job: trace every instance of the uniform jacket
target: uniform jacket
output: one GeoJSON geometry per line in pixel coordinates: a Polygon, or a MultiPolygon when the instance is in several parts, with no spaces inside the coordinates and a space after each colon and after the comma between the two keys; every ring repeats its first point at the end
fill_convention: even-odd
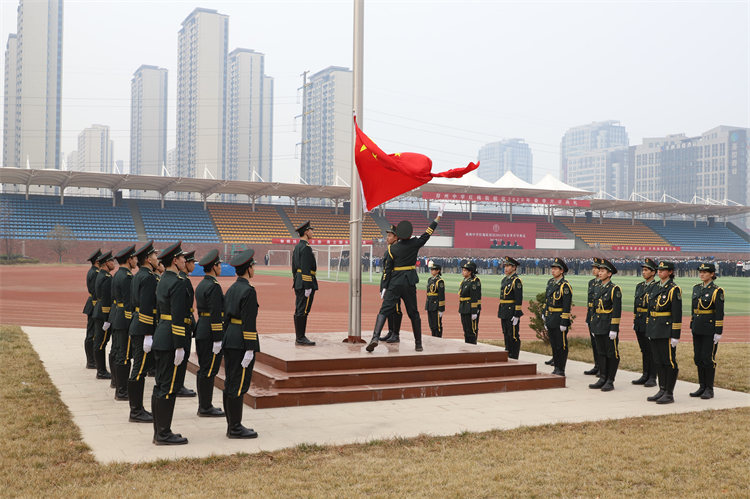
{"type": "Polygon", "coordinates": [[[197,286],[195,293],[196,302],[199,315],[195,336],[197,340],[217,342],[222,341],[224,333],[223,328],[224,304],[224,296],[223,291],[216,277],[210,275],[206,275],[197,286]]]}
{"type": "Polygon", "coordinates": [[[427,296],[425,310],[433,312],[437,311],[440,312],[445,312],[445,282],[439,274],[438,276],[430,276],[427,285],[427,296]]]}
{"type": "Polygon", "coordinates": [[[259,306],[255,289],[246,278],[239,277],[228,290],[225,297],[225,311],[224,324],[225,330],[222,347],[240,350],[259,352],[260,349],[256,323],[259,306]]]}
{"type": "Polygon", "coordinates": [[[112,305],[112,301],[111,294],[112,290],[111,281],[112,277],[110,273],[104,270],[101,270],[97,275],[95,287],[96,304],[92,316],[96,319],[106,321],[108,321],[112,305]]]}
{"type": "Polygon", "coordinates": [[[588,289],[587,310],[586,323],[590,324],[593,315],[594,305],[594,297],[598,286],[600,282],[598,278],[593,278],[588,283],[588,289]]]}
{"type": "Polygon", "coordinates": [[[648,308],[648,299],[653,286],[657,286],[655,279],[648,283],[645,280],[637,284],[635,292],[634,310],[634,326],[635,330],[643,332],[646,328],[647,319],[649,315],[648,308]]]}
{"type": "Polygon", "coordinates": [[[194,308],[195,294],[192,282],[188,274],[184,272],[180,272],[180,276],[185,280],[186,288],[188,295],[189,311],[187,319],[185,320],[186,328],[188,335],[187,335],[190,339],[194,334],[196,322],[194,316],[194,308]]]}
{"type": "Polygon", "coordinates": [[[390,257],[390,245],[388,245],[382,261],[383,263],[383,272],[381,278],[380,286],[380,290],[387,289],[389,283],[390,275],[393,269],[393,261],[390,257]]]}
{"type": "Polygon", "coordinates": [[[572,301],[572,288],[569,283],[563,276],[559,282],[555,282],[554,278],[550,279],[547,284],[546,293],[546,301],[543,310],[543,315],[545,315],[545,324],[548,330],[563,326],[567,328],[570,326],[570,316],[572,301]]]}
{"type": "Polygon", "coordinates": [[[89,295],[85,304],[83,311],[84,314],[89,315],[93,314],[94,306],[95,287],[96,279],[99,269],[93,265],[92,265],[87,272],[86,281],[87,288],[89,295]]]}
{"type": "Polygon", "coordinates": [[[157,286],[156,292],[157,308],[159,312],[159,322],[154,333],[153,344],[153,349],[165,351],[183,348],[187,349],[190,344],[189,330],[186,328],[189,315],[189,297],[187,289],[186,280],[174,271],[166,270],[162,276],[157,286]]]}
{"type": "Polygon", "coordinates": [[[437,227],[438,223],[434,220],[423,234],[419,238],[402,239],[393,244],[388,247],[388,252],[384,266],[391,265],[392,270],[389,275],[383,277],[388,281],[388,287],[399,287],[407,284],[414,286],[420,281],[416,269],[416,264],[418,257],[419,249],[424,246],[437,227]],[[387,262],[390,258],[391,262],[387,262]]]}
{"type": "Polygon", "coordinates": [[[691,330],[694,335],[721,335],[723,331],[724,307],[724,291],[712,281],[708,286],[704,287],[700,284],[694,285],[692,296],[692,309],[691,330]]]}
{"type": "Polygon", "coordinates": [[[679,339],[681,331],[682,311],[682,302],[681,289],[675,285],[673,279],[669,279],[665,286],[661,286],[659,282],[651,288],[648,300],[649,316],[647,319],[647,337],[653,339],[675,338],[679,339]]]}
{"type": "Polygon", "coordinates": [[[114,329],[123,330],[128,330],[130,325],[134,308],[131,302],[131,287],[133,276],[131,270],[121,265],[112,280],[112,295],[111,324],[114,329]]]}
{"type": "Polygon", "coordinates": [[[478,276],[464,278],[461,282],[459,290],[459,314],[477,314],[481,309],[481,282],[478,276]]]}
{"type": "Polygon", "coordinates": [[[316,276],[317,266],[313,251],[308,242],[304,240],[300,240],[294,248],[292,256],[293,289],[297,290],[303,290],[310,289],[317,290],[318,286],[316,276]]]}
{"type": "Polygon", "coordinates": [[[520,317],[524,315],[522,310],[523,294],[522,281],[515,273],[510,276],[505,276],[502,281],[500,292],[500,299],[498,311],[498,317],[502,319],[510,319],[513,317],[520,317]]]}
{"type": "Polygon", "coordinates": [[[156,291],[158,282],[157,275],[148,267],[142,266],[132,279],[130,298],[133,309],[133,319],[130,324],[129,333],[130,336],[138,336],[153,335],[157,322],[157,314],[156,291]]]}
{"type": "Polygon", "coordinates": [[[605,284],[597,285],[597,290],[593,300],[594,305],[591,323],[591,331],[596,335],[608,335],[610,331],[619,332],[622,308],[622,295],[621,288],[614,284],[611,280],[605,284]]]}

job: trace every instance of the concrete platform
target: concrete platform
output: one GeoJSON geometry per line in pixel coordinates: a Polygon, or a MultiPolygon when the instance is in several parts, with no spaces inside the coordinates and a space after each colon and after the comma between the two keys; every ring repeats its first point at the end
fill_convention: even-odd
{"type": "MultiPolygon", "coordinates": [[[[591,365],[577,362],[568,362],[566,388],[540,391],[526,391],[297,407],[245,410],[243,423],[259,432],[259,438],[252,440],[230,440],[225,437],[226,423],[223,418],[197,418],[197,398],[177,400],[172,428],[189,439],[189,445],[173,447],[158,447],[151,444],[152,425],[127,423],[129,408],[127,402],[115,402],[108,381],[96,381],[92,370],[86,370],[82,344],[85,333],[83,329],[38,328],[23,326],[80,430],[98,461],[138,462],[183,457],[200,457],[241,452],[252,453],[279,449],[303,443],[344,444],[397,437],[413,437],[421,434],[450,435],[463,431],[482,431],[565,422],[577,422],[750,406],[750,394],[717,389],[715,399],[707,400],[689,398],[688,393],[695,390],[695,384],[678,381],[675,392],[676,403],[662,406],[645,401],[655,390],[629,384],[641,374],[619,371],[614,392],[604,393],[587,387],[594,379],[581,373],[591,365]]],[[[547,373],[551,368],[542,364],[549,357],[521,352],[521,360],[536,363],[538,372],[547,373]]],[[[693,367],[684,349],[678,349],[678,357],[686,369],[693,367]]],[[[195,389],[195,376],[187,374],[186,386],[195,389]]],[[[153,378],[148,378],[146,395],[150,393],[153,378]]],[[[215,391],[214,402],[220,404],[221,394],[215,391]]]]}

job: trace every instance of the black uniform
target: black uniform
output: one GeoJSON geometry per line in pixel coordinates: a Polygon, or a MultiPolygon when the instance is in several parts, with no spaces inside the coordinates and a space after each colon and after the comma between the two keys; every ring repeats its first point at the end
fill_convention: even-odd
{"type": "Polygon", "coordinates": [[[300,317],[307,317],[313,304],[315,292],[318,290],[318,286],[316,276],[317,267],[314,254],[308,242],[304,240],[300,240],[293,250],[292,259],[293,286],[296,295],[295,316],[300,317]],[[309,297],[306,297],[304,291],[310,288],[312,291],[309,297]]]}
{"type": "MultiPolygon", "coordinates": [[[[599,359],[600,372],[604,375],[602,379],[606,378],[607,383],[614,382],[620,361],[619,352],[619,334],[614,339],[610,339],[610,332],[619,332],[622,308],[622,295],[621,288],[610,281],[605,284],[601,284],[597,287],[594,299],[594,311],[591,321],[591,329],[595,337],[599,359]]],[[[601,385],[606,384],[600,380],[601,385]]]]}
{"type": "MultiPolygon", "coordinates": [[[[400,299],[396,303],[395,313],[388,316],[388,328],[389,332],[385,337],[381,337],[379,341],[389,341],[391,343],[400,342],[400,330],[403,317],[403,313],[400,299]]],[[[393,260],[390,256],[390,244],[383,257],[383,271],[381,279],[380,288],[381,293],[387,289],[391,273],[393,269],[393,260]]]]}
{"type": "Polygon", "coordinates": [[[92,264],[87,273],[86,280],[86,284],[89,295],[84,306],[83,313],[87,315],[87,324],[85,340],[85,351],[87,359],[87,368],[95,369],[95,364],[93,356],[94,347],[95,325],[93,315],[94,308],[96,304],[95,291],[95,284],[99,270],[96,266],[92,264]]]}
{"type": "Polygon", "coordinates": [[[520,317],[523,316],[522,306],[523,302],[523,290],[522,281],[515,272],[512,275],[504,277],[501,284],[500,297],[498,312],[498,318],[500,318],[506,349],[509,352],[508,357],[514,359],[519,359],[521,341],[519,333],[520,328],[520,317]],[[519,320],[515,326],[512,323],[513,316],[519,318],[519,320]]]}
{"type": "Polygon", "coordinates": [[[185,356],[186,360],[190,355],[192,343],[192,338],[194,335],[196,322],[194,316],[195,292],[189,275],[183,271],[178,274],[185,280],[185,287],[188,297],[188,301],[189,307],[187,316],[185,320],[186,337],[185,356]]]}
{"type": "Polygon", "coordinates": [[[216,277],[207,274],[196,288],[195,294],[199,317],[195,333],[196,343],[196,350],[198,357],[199,367],[197,378],[212,378],[217,374],[222,362],[222,352],[213,355],[213,342],[223,341],[224,293],[216,277]]]}
{"type": "Polygon", "coordinates": [[[132,320],[128,331],[132,354],[132,368],[128,382],[128,394],[130,409],[130,422],[152,422],[151,414],[146,411],[143,405],[143,397],[145,381],[147,374],[154,364],[154,351],[144,352],[144,340],[147,335],[152,338],[156,327],[155,318],[157,314],[156,293],[158,280],[155,273],[148,266],[142,266],[132,279],[130,299],[133,310],[132,320]]]}
{"type": "Polygon", "coordinates": [[[679,368],[676,358],[676,347],[671,346],[671,338],[679,339],[681,331],[682,311],[682,302],[681,289],[675,285],[671,277],[664,285],[658,283],[651,288],[648,300],[649,316],[647,320],[647,328],[646,332],[651,344],[653,357],[657,367],[658,381],[661,395],[657,398],[649,397],[650,400],[659,402],[664,397],[663,403],[673,402],[673,389],[676,384],[679,368]]]}
{"type": "Polygon", "coordinates": [[[555,369],[564,375],[568,354],[568,346],[567,337],[569,330],[572,299],[572,288],[563,275],[558,282],[553,278],[548,281],[546,291],[546,299],[543,311],[545,318],[545,324],[552,349],[555,369]],[[564,331],[559,328],[564,327],[564,331]]]}
{"type": "Polygon", "coordinates": [[[253,368],[255,361],[255,355],[246,369],[242,367],[241,363],[246,351],[260,352],[259,341],[256,324],[258,309],[257,295],[255,289],[245,277],[238,277],[226,293],[225,300],[226,313],[224,319],[224,325],[225,329],[223,341],[225,372],[225,384],[224,393],[227,398],[241,398],[248,391],[251,381],[253,368]]]}
{"type": "Polygon", "coordinates": [[[134,308],[131,302],[131,286],[133,278],[132,272],[124,266],[120,266],[112,280],[112,305],[110,319],[112,330],[113,344],[112,349],[115,363],[114,372],[116,387],[115,400],[127,400],[127,382],[130,370],[131,348],[131,342],[128,334],[134,308]]]}
{"type": "Polygon", "coordinates": [[[109,341],[111,328],[106,331],[102,329],[104,322],[108,322],[112,304],[111,294],[112,288],[111,284],[112,276],[107,270],[101,269],[97,276],[95,286],[96,306],[95,304],[93,313],[95,334],[94,339],[94,354],[97,367],[97,373],[99,377],[105,376],[109,377],[105,366],[106,352],[106,347],[109,341]]]}
{"type": "Polygon", "coordinates": [[[466,343],[477,344],[478,334],[478,324],[481,311],[481,282],[478,276],[474,275],[463,279],[460,284],[459,295],[459,312],[460,316],[466,343]],[[472,315],[476,315],[476,319],[472,319],[472,315]]]}
{"type": "Polygon", "coordinates": [[[445,311],[445,283],[440,274],[436,276],[432,276],[428,279],[427,288],[427,296],[425,310],[427,311],[428,321],[432,336],[437,337],[442,337],[443,331],[441,313],[445,311]]]}
{"type": "Polygon", "coordinates": [[[648,302],[649,295],[657,284],[653,278],[650,282],[643,281],[637,284],[635,291],[634,310],[634,329],[642,356],[643,374],[646,379],[643,382],[649,386],[655,386],[655,382],[657,375],[657,368],[653,356],[650,342],[646,335],[647,321],[649,315],[648,302]]]}
{"type": "Polygon", "coordinates": [[[591,320],[594,313],[594,297],[600,282],[599,277],[592,279],[588,282],[587,301],[587,308],[586,323],[588,327],[592,346],[592,350],[595,366],[593,371],[587,371],[583,374],[597,374],[601,377],[605,377],[606,373],[602,371],[599,362],[599,353],[597,349],[597,343],[591,327],[591,320]]]}
{"type": "Polygon", "coordinates": [[[187,363],[187,351],[189,347],[188,324],[190,312],[189,297],[186,280],[175,272],[170,270],[166,270],[158,283],[156,293],[157,307],[159,311],[159,322],[154,333],[153,344],[156,366],[156,376],[154,390],[154,396],[160,399],[172,400],[183,384],[187,363]],[[175,351],[181,348],[185,349],[186,353],[184,360],[179,366],[174,366],[175,351]]]}
{"type": "Polygon", "coordinates": [[[696,284],[693,289],[692,298],[692,311],[691,328],[693,336],[694,356],[694,361],[697,367],[700,385],[703,391],[699,390],[690,395],[707,399],[713,397],[714,380],[716,369],[716,354],[719,342],[714,342],[714,335],[721,335],[723,331],[724,309],[724,291],[712,281],[706,287],[701,284],[696,284]]]}

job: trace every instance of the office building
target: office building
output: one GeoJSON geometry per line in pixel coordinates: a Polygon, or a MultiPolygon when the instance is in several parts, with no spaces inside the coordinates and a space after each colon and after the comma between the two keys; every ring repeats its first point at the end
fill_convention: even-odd
{"type": "Polygon", "coordinates": [[[4,91],[3,141],[3,167],[18,167],[18,161],[15,155],[16,127],[16,117],[17,113],[16,94],[17,56],[17,34],[9,34],[5,52],[4,91]]]}
{"type": "Polygon", "coordinates": [[[130,174],[162,176],[162,167],[166,164],[167,144],[167,124],[168,70],[156,66],[142,65],[134,74],[131,84],[131,124],[130,147],[130,174]]]}
{"type": "Polygon", "coordinates": [[[533,183],[532,154],[530,147],[522,139],[514,138],[486,144],[479,150],[478,159],[480,163],[477,174],[481,179],[494,183],[508,171],[510,171],[524,182],[533,183]]]}
{"type": "Polygon", "coordinates": [[[96,124],[83,130],[78,137],[78,159],[79,171],[94,172],[113,173],[113,163],[114,143],[110,139],[110,130],[109,126],[96,124]]]}

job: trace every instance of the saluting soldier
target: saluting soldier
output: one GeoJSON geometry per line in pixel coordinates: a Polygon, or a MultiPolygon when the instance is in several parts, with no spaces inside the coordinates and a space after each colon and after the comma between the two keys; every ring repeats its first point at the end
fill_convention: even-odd
{"type": "Polygon", "coordinates": [[[649,314],[648,303],[648,299],[652,289],[656,284],[654,277],[656,273],[657,265],[652,259],[646,258],[642,264],[642,276],[645,279],[636,286],[634,308],[634,324],[633,328],[636,333],[637,338],[642,357],[643,373],[641,378],[632,381],[632,384],[639,385],[646,387],[652,387],[656,386],[657,368],[653,356],[650,341],[646,336],[647,321],[649,314]]]}
{"type": "Polygon", "coordinates": [[[523,298],[523,288],[521,279],[517,275],[518,262],[510,256],[506,256],[504,267],[505,276],[502,281],[501,286],[498,313],[501,323],[505,343],[509,358],[514,359],[519,359],[521,341],[520,340],[520,318],[524,315],[522,310],[523,298]]]}
{"type": "Polygon", "coordinates": [[[292,259],[293,287],[296,295],[296,304],[294,318],[296,340],[294,344],[305,346],[314,346],[315,342],[309,340],[306,336],[307,319],[313,303],[315,293],[318,289],[316,274],[317,268],[315,257],[309,242],[314,229],[308,220],[296,230],[301,238],[293,250],[292,259]]]}
{"type": "Polygon", "coordinates": [[[674,282],[674,271],[675,267],[673,262],[661,261],[656,269],[660,280],[652,289],[648,299],[649,316],[647,320],[647,336],[650,340],[654,359],[657,366],[659,392],[653,396],[647,397],[647,401],[654,401],[659,404],[674,403],[673,391],[676,384],[679,369],[676,358],[676,348],[679,342],[681,330],[682,312],[682,301],[681,290],[674,282]]]}
{"type": "Polygon", "coordinates": [[[183,385],[187,362],[185,352],[188,347],[188,333],[186,321],[190,315],[186,280],[179,273],[185,270],[185,259],[180,240],[168,247],[158,256],[166,268],[157,286],[156,295],[159,314],[159,323],[154,333],[153,346],[156,368],[155,383],[152,398],[152,412],[155,430],[153,443],[157,445],[177,445],[188,444],[188,439],[172,432],[171,427],[177,393],[183,385]]]}
{"type": "Polygon", "coordinates": [[[130,245],[119,252],[115,258],[120,266],[112,280],[113,303],[111,316],[113,345],[115,360],[114,369],[112,373],[116,385],[114,399],[120,401],[128,400],[128,394],[127,385],[130,372],[131,346],[128,334],[134,308],[131,302],[131,286],[133,278],[133,270],[137,264],[137,260],[135,256],[135,245],[130,245]]]}
{"type": "Polygon", "coordinates": [[[133,314],[129,329],[129,334],[132,352],[132,369],[127,385],[130,410],[129,422],[140,423],[154,422],[151,413],[146,410],[143,404],[144,387],[147,374],[153,367],[154,362],[152,349],[153,343],[153,336],[156,325],[155,319],[157,312],[156,291],[158,282],[154,269],[158,266],[157,251],[153,246],[154,240],[147,243],[135,252],[135,256],[138,262],[139,270],[132,279],[130,298],[133,309],[133,314]]]}
{"type": "Polygon", "coordinates": [[[432,276],[428,279],[427,288],[427,297],[425,309],[427,312],[429,326],[433,337],[442,337],[443,330],[442,323],[442,318],[445,308],[445,284],[441,274],[442,266],[430,261],[428,266],[432,276]]]}
{"type": "Polygon", "coordinates": [[[700,387],[697,391],[690,393],[690,397],[699,397],[703,399],[710,399],[714,397],[714,381],[716,369],[716,362],[715,358],[718,346],[723,330],[724,308],[724,291],[714,283],[716,276],[715,263],[703,263],[698,267],[701,283],[693,286],[692,303],[693,312],[691,322],[694,350],[694,361],[697,367],[700,387]]]}
{"type": "Polygon", "coordinates": [[[86,277],[86,284],[89,295],[84,306],[83,313],[87,315],[87,325],[84,346],[86,358],[86,369],[96,369],[94,357],[94,338],[95,332],[93,314],[96,299],[94,298],[95,294],[95,288],[96,278],[99,271],[99,265],[96,260],[102,255],[101,249],[96,249],[87,259],[91,264],[86,277]]]}
{"type": "Polygon", "coordinates": [[[600,259],[595,257],[594,256],[592,266],[592,274],[593,278],[588,282],[588,296],[586,321],[589,331],[594,361],[594,366],[591,370],[584,371],[584,375],[597,375],[601,378],[605,377],[606,373],[602,371],[600,373],[599,355],[597,351],[597,343],[591,325],[591,320],[594,313],[594,297],[596,293],[596,290],[600,282],[599,277],[600,259]]]}
{"type": "Polygon", "coordinates": [[[594,298],[594,313],[591,320],[591,329],[594,334],[599,355],[599,366],[603,376],[595,383],[588,386],[593,389],[600,389],[605,392],[614,390],[614,383],[620,360],[619,353],[619,340],[618,336],[621,318],[622,306],[622,289],[611,281],[611,276],[617,273],[616,267],[606,259],[600,259],[599,281],[594,298]]]}
{"type": "Polygon", "coordinates": [[[244,439],[255,438],[259,435],[252,429],[242,426],[242,417],[244,404],[243,399],[250,386],[256,353],[260,351],[256,321],[259,307],[256,290],[248,281],[254,276],[254,249],[248,249],[233,258],[230,263],[235,268],[237,279],[229,288],[225,297],[226,313],[224,319],[225,331],[223,341],[225,373],[224,404],[227,422],[227,437],[231,439],[244,439]]]}
{"type": "MultiPolygon", "coordinates": [[[[396,230],[396,225],[391,225],[387,231],[386,236],[386,241],[388,246],[383,257],[383,271],[380,284],[381,300],[385,294],[393,267],[393,261],[389,254],[389,247],[398,240],[395,234],[396,230]]],[[[388,316],[388,335],[379,337],[379,341],[384,341],[388,343],[400,343],[400,331],[403,315],[401,304],[401,299],[396,304],[395,312],[388,316]]]]}
{"type": "Polygon", "coordinates": [[[111,282],[112,276],[110,274],[114,268],[114,263],[112,255],[112,250],[101,255],[98,260],[100,270],[97,276],[95,287],[96,304],[93,313],[95,334],[94,339],[94,357],[97,371],[96,375],[96,379],[111,379],[111,375],[106,368],[106,347],[109,341],[109,329],[111,325],[109,321],[109,315],[111,311],[112,304],[111,293],[112,289],[111,282]]]}
{"type": "Polygon", "coordinates": [[[218,372],[222,362],[223,321],[224,311],[224,296],[222,288],[217,279],[221,274],[221,261],[218,249],[212,249],[197,263],[204,268],[204,278],[197,286],[195,294],[199,317],[195,333],[197,353],[199,368],[196,374],[197,389],[199,401],[197,415],[201,417],[224,417],[225,413],[219,408],[212,406],[212,400],[215,376],[218,372]]]}
{"type": "MultiPolygon", "coordinates": [[[[185,358],[189,360],[192,344],[192,338],[195,333],[195,328],[196,322],[194,316],[194,294],[194,290],[190,276],[195,267],[195,251],[184,252],[185,262],[185,270],[180,272],[180,276],[185,279],[186,289],[188,294],[189,312],[188,316],[185,320],[186,332],[186,341],[185,358]]],[[[183,385],[176,394],[177,397],[196,397],[197,393],[183,385]]]]}
{"type": "Polygon", "coordinates": [[[553,277],[547,282],[545,305],[543,311],[543,318],[553,352],[554,366],[553,374],[564,377],[568,354],[568,342],[567,337],[569,330],[572,299],[572,288],[565,278],[568,268],[564,261],[556,257],[551,265],[551,273],[553,277]]]}
{"type": "Polygon", "coordinates": [[[421,319],[418,310],[416,284],[420,281],[416,269],[416,262],[418,257],[419,249],[425,245],[436,228],[442,215],[444,204],[440,209],[436,218],[419,238],[412,238],[413,230],[412,224],[405,220],[399,223],[396,229],[397,242],[388,247],[389,256],[392,260],[393,268],[388,279],[387,287],[381,294],[383,301],[381,308],[377,317],[373,337],[365,349],[371,353],[378,345],[380,334],[388,316],[395,313],[398,301],[403,300],[406,311],[411,321],[415,340],[415,351],[423,351],[421,336],[421,319]]]}
{"type": "Polygon", "coordinates": [[[462,271],[463,279],[460,284],[459,293],[459,312],[465,339],[465,343],[473,344],[477,344],[478,334],[478,324],[481,311],[481,280],[476,276],[477,266],[473,261],[468,261],[462,267],[462,271]]]}

